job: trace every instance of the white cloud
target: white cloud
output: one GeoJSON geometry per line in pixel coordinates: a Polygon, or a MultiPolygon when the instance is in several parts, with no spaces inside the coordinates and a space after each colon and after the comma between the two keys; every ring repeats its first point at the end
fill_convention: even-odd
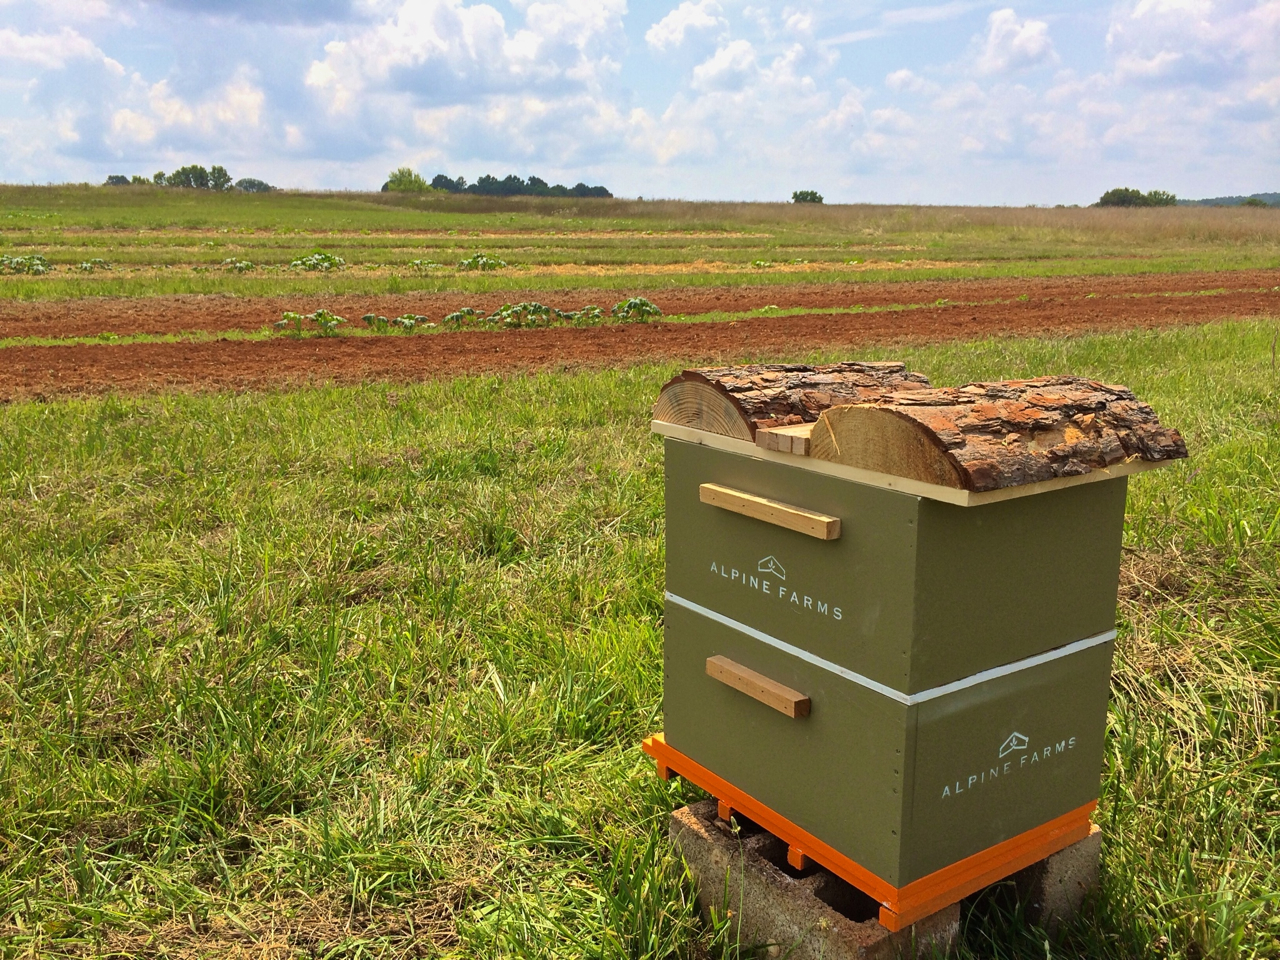
{"type": "Polygon", "coordinates": [[[57,34],[34,34],[24,35],[8,28],[0,30],[0,61],[15,61],[46,69],[62,69],[71,61],[80,59],[101,61],[106,59],[102,51],[91,41],[70,27],[64,27],[57,34]]]}
{"type": "Polygon", "coordinates": [[[645,35],[646,43],[655,50],[661,52],[680,47],[691,33],[723,30],[727,25],[719,3],[714,0],[685,0],[680,5],[650,27],[645,35]]]}
{"type": "Polygon", "coordinates": [[[348,113],[360,105],[366,94],[400,94],[412,101],[471,100],[488,95],[558,89],[562,93],[595,87],[618,68],[608,49],[620,33],[625,0],[566,0],[560,3],[533,2],[524,7],[525,26],[511,34],[500,12],[485,3],[466,5],[460,0],[405,0],[382,23],[351,31],[349,37],[326,44],[324,59],[313,61],[306,73],[306,84],[319,93],[333,113],[348,113]]]}
{"type": "Polygon", "coordinates": [[[265,94],[249,79],[248,70],[243,70],[203,101],[192,103],[175,94],[166,80],[146,87],[140,77],[135,76],[133,104],[114,110],[111,115],[109,141],[115,149],[126,150],[155,143],[160,136],[174,133],[218,143],[224,147],[262,133],[265,94]]]}
{"type": "Polygon", "coordinates": [[[1029,19],[1020,21],[1012,8],[1005,8],[991,13],[988,19],[988,31],[977,61],[977,70],[983,74],[998,74],[1054,62],[1057,58],[1046,22],[1029,19]]]}
{"type": "Polygon", "coordinates": [[[753,45],[745,40],[734,40],[718,49],[710,58],[695,67],[692,74],[692,86],[700,91],[741,89],[757,71],[756,55],[753,45]]]}
{"type": "Polygon", "coordinates": [[[904,68],[892,72],[885,77],[885,85],[890,91],[918,94],[937,94],[940,90],[939,85],[921,77],[909,69],[904,68]]]}

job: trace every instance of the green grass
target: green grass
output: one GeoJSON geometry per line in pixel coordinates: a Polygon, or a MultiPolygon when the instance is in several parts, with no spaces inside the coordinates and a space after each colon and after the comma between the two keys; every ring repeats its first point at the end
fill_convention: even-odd
{"type": "MultiPolygon", "coordinates": [[[[733,955],[733,947],[695,918],[690,883],[663,840],[669,809],[697,796],[686,784],[658,782],[636,742],[661,726],[662,447],[647,431],[649,406],[671,368],[637,367],[618,371],[225,395],[164,394],[8,405],[0,416],[0,955],[639,957],[733,955]]],[[[1280,577],[1280,376],[1270,364],[1274,322],[1245,323],[1056,340],[1001,340],[884,351],[944,383],[1068,370],[1130,385],[1187,435],[1194,459],[1131,481],[1119,644],[1099,821],[1106,830],[1103,892],[1051,956],[1265,957],[1280,954],[1280,577]]],[[[964,956],[1045,958],[1044,938],[991,898],[966,913],[964,956]]]]}
{"type": "Polygon", "coordinates": [[[163,188],[0,187],[0,254],[46,256],[55,269],[45,277],[0,276],[0,298],[22,299],[224,292],[240,295],[595,288],[650,290],[672,285],[775,284],[807,279],[852,281],[1123,274],[1280,266],[1280,213],[1243,208],[1077,209],[839,206],[467,197],[399,194],[215,194],[163,188]],[[344,258],[349,266],[338,272],[312,273],[287,269],[292,260],[320,249],[344,258]],[[456,263],[480,250],[512,265],[491,273],[457,271],[456,263]],[[253,262],[257,269],[240,273],[220,268],[229,257],[253,262]],[[105,259],[113,268],[84,272],[77,265],[93,258],[105,259]],[[422,271],[408,265],[424,258],[444,265],[422,271]],[[752,268],[753,261],[769,261],[776,266],[752,268]]]}

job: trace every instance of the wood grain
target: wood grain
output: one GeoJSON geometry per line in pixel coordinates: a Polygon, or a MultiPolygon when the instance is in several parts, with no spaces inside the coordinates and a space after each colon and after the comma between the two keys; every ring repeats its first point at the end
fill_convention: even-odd
{"type": "Polygon", "coordinates": [[[707,675],[792,718],[802,718],[809,716],[811,705],[810,698],[803,694],[754,671],[723,656],[713,656],[706,660],[706,671],[707,675]]]}
{"type": "Polygon", "coordinates": [[[840,463],[857,468],[964,490],[965,483],[959,468],[949,457],[936,437],[920,423],[888,407],[862,405],[833,407],[824,412],[814,427],[810,444],[810,455],[815,458],[840,463]]]}
{"type": "Polygon", "coordinates": [[[713,483],[706,483],[699,486],[699,497],[701,502],[823,540],[835,540],[841,536],[841,522],[840,518],[758,496],[713,483]]]}
{"type": "Polygon", "coordinates": [[[810,437],[815,425],[810,422],[794,425],[765,428],[758,428],[755,435],[755,442],[761,449],[801,456],[810,456],[810,437]]]}

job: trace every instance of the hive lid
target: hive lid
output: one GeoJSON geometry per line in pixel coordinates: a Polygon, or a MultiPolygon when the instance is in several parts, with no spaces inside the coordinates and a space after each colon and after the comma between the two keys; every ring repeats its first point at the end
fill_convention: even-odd
{"type": "Polygon", "coordinates": [[[902,364],[843,363],[825,366],[769,365],[689,370],[665,385],[653,412],[656,432],[808,468],[835,475],[967,505],[1125,475],[1188,456],[1179,432],[1160,424],[1153,410],[1124,387],[1066,376],[970,384],[955,388],[931,388],[923,375],[908,373],[902,364]]]}

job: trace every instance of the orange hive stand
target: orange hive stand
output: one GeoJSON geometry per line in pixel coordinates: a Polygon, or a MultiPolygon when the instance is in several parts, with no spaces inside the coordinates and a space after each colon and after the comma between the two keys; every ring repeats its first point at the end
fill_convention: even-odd
{"type": "Polygon", "coordinates": [[[1088,836],[1091,828],[1089,816],[1097,804],[1095,800],[1050,821],[898,888],[887,882],[665,743],[662,732],[643,740],[642,749],[657,761],[657,773],[665,781],[678,774],[717,798],[720,818],[727,819],[736,810],[788,844],[788,862],[801,869],[810,858],[880,902],[879,921],[889,931],[898,931],[979,890],[1045,858],[1088,836]]]}

